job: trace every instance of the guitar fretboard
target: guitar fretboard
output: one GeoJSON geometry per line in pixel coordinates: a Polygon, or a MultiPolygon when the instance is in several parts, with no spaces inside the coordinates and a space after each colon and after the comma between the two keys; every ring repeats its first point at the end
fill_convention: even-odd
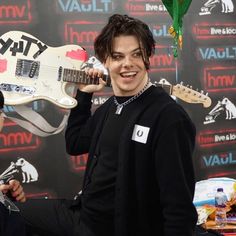
{"type": "MultiPolygon", "coordinates": [[[[88,84],[98,84],[100,79],[96,78],[92,78],[83,71],[81,70],[77,70],[64,68],[60,66],[58,69],[58,76],[57,80],[59,81],[63,80],[65,82],[79,83],[88,84]]],[[[38,79],[40,67],[41,65],[39,61],[30,60],[22,59],[17,59],[17,63],[16,67],[15,74],[18,77],[28,77],[34,79],[38,79]]],[[[103,79],[106,83],[106,87],[111,87],[111,83],[109,75],[103,75],[103,79]]]]}
{"type": "MultiPolygon", "coordinates": [[[[99,84],[99,80],[97,77],[93,78],[86,74],[85,71],[79,70],[67,69],[63,69],[63,81],[68,82],[76,83],[89,84],[99,84]]],[[[107,75],[103,75],[103,79],[106,83],[106,86],[108,87],[112,86],[111,85],[110,77],[107,75]]]]}

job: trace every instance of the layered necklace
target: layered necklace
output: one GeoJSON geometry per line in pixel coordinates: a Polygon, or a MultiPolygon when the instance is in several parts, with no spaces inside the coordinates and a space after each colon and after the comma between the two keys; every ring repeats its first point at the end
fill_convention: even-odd
{"type": "Polygon", "coordinates": [[[133,96],[129,99],[122,103],[118,103],[118,102],[115,96],[114,97],[114,102],[116,106],[116,110],[115,114],[120,115],[122,111],[123,107],[127,105],[135,100],[146,91],[150,84],[150,79],[149,79],[141,91],[140,91],[135,95],[133,96]]]}

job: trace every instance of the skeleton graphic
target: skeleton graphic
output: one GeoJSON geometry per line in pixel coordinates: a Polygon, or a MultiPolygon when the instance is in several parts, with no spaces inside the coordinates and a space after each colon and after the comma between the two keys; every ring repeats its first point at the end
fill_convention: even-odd
{"type": "Polygon", "coordinates": [[[33,182],[38,180],[38,173],[35,167],[23,158],[19,158],[15,163],[13,162],[12,161],[10,165],[0,176],[1,178],[7,180],[13,178],[15,172],[16,173],[21,173],[22,175],[22,183],[28,183],[33,182]]]}
{"type": "Polygon", "coordinates": [[[214,123],[217,117],[225,111],[225,119],[228,120],[235,119],[236,117],[236,107],[229,99],[225,97],[220,102],[219,100],[215,107],[211,110],[205,118],[204,124],[214,123]]]}
{"type": "Polygon", "coordinates": [[[107,70],[104,66],[96,57],[92,56],[81,66],[81,70],[83,70],[87,67],[90,68],[94,68],[102,70],[105,75],[108,75],[108,71],[107,70]]]}
{"type": "Polygon", "coordinates": [[[201,9],[201,13],[200,11],[199,15],[207,15],[211,14],[212,9],[216,7],[218,5],[216,4],[221,4],[221,10],[222,8],[221,12],[224,13],[230,13],[234,11],[234,5],[232,1],[233,0],[208,0],[201,9]]]}

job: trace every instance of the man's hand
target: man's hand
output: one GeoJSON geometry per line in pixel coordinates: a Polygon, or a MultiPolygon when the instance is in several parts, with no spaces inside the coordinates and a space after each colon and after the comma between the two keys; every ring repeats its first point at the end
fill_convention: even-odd
{"type": "Polygon", "coordinates": [[[86,74],[90,76],[88,77],[94,78],[98,78],[99,80],[99,84],[95,85],[96,84],[89,84],[87,85],[83,84],[79,84],[78,86],[79,90],[85,92],[90,93],[97,92],[103,89],[106,84],[107,83],[103,80],[102,79],[103,75],[103,71],[98,69],[90,68],[86,68],[85,71],[86,74]]]}
{"type": "Polygon", "coordinates": [[[6,194],[7,193],[8,193],[14,198],[16,199],[14,200],[21,202],[25,202],[26,200],[25,194],[23,190],[23,188],[18,180],[13,180],[15,179],[11,180],[10,180],[8,184],[4,184],[0,185],[0,191],[1,191],[6,194]]]}

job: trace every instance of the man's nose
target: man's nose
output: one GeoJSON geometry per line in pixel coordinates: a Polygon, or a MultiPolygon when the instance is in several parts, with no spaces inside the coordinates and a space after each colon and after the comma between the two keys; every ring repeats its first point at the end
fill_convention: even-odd
{"type": "Polygon", "coordinates": [[[132,58],[130,56],[126,56],[124,59],[124,64],[123,62],[124,66],[132,66],[133,60],[132,62],[132,58]]]}

